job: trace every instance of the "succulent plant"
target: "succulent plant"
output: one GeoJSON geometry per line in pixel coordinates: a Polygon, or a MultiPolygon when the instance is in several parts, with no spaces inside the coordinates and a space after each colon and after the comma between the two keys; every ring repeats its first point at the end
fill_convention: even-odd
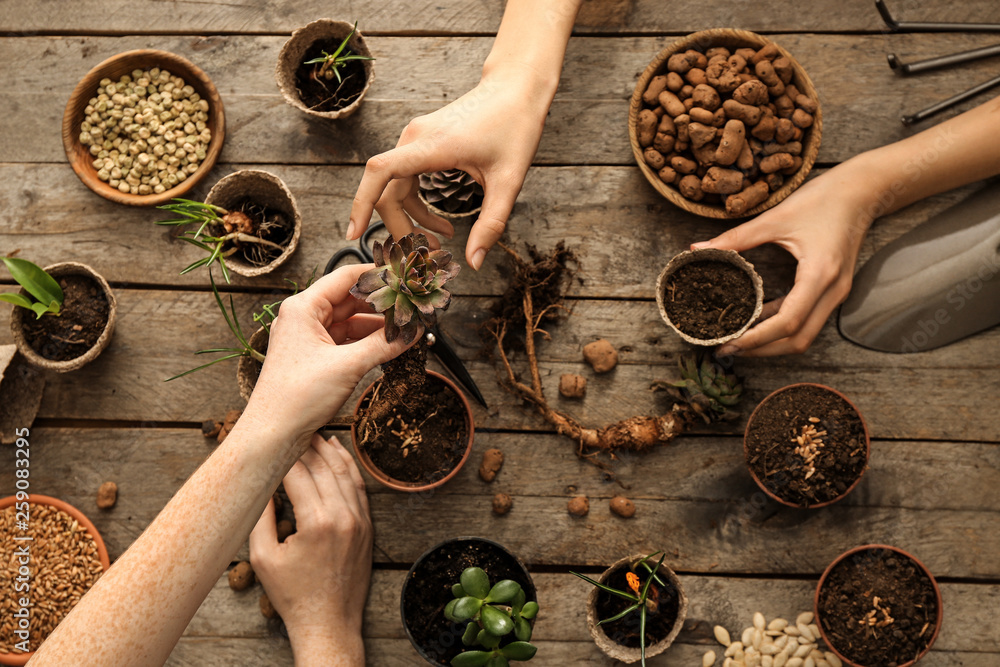
{"type": "Polygon", "coordinates": [[[471,650],[458,654],[451,662],[452,667],[506,667],[510,661],[528,661],[534,656],[538,648],[529,643],[532,632],[531,620],[537,615],[539,608],[537,602],[526,600],[526,596],[520,585],[512,580],[502,580],[491,587],[488,575],[479,567],[469,567],[461,573],[460,582],[451,587],[454,598],[445,606],[444,615],[448,620],[459,623],[469,621],[461,640],[463,644],[470,647],[478,645],[486,650],[471,650]],[[512,633],[515,640],[501,647],[502,639],[512,633]]]}
{"type": "Polygon", "coordinates": [[[742,380],[733,373],[727,373],[725,369],[703,352],[696,355],[683,355],[678,360],[681,376],[680,381],[670,382],[656,382],[652,387],[666,391],[677,400],[689,406],[692,411],[707,423],[732,419],[739,415],[732,408],[738,405],[742,395],[742,380]]]}
{"type": "Polygon", "coordinates": [[[461,215],[473,211],[482,205],[484,194],[482,186],[467,173],[461,170],[454,169],[430,173],[421,174],[418,179],[420,191],[426,203],[444,212],[461,215]]]}
{"type": "Polygon", "coordinates": [[[409,234],[397,242],[390,238],[383,244],[375,241],[373,248],[375,267],[362,274],[351,290],[352,295],[373,305],[376,311],[385,315],[386,340],[390,342],[401,336],[408,343],[415,339],[420,323],[429,328],[436,323],[436,311],[447,309],[452,295],[442,287],[459,273],[461,267],[452,260],[452,253],[442,250],[431,250],[424,234],[409,234]]]}

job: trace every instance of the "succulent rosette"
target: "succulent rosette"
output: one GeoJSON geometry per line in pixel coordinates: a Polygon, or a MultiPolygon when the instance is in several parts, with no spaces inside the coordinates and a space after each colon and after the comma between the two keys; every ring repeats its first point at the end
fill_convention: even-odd
{"type": "Polygon", "coordinates": [[[373,249],[375,267],[362,274],[351,291],[352,295],[371,304],[377,311],[385,316],[386,340],[390,342],[401,336],[406,343],[412,342],[421,324],[426,328],[435,325],[437,311],[446,309],[450,305],[451,293],[442,287],[459,273],[461,267],[453,261],[451,252],[430,249],[426,235],[421,234],[409,234],[397,242],[390,238],[384,243],[374,242],[373,249]]]}
{"type": "Polygon", "coordinates": [[[741,378],[732,373],[727,373],[724,368],[710,359],[706,354],[682,356],[678,362],[682,380],[675,382],[654,382],[654,388],[666,390],[676,399],[690,406],[693,411],[706,422],[729,420],[735,418],[737,414],[732,408],[738,405],[743,391],[741,378]]]}

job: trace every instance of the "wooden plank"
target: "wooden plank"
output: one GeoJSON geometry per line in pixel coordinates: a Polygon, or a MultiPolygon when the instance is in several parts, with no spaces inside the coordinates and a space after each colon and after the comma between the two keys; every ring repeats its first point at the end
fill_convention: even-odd
{"type": "MultiPolygon", "coordinates": [[[[284,103],[274,83],[273,68],[285,37],[271,36],[132,36],[128,37],[0,38],[0,59],[11,63],[0,76],[0,85],[12,92],[11,105],[18,119],[0,126],[0,162],[64,162],[65,156],[58,131],[68,94],[88,69],[109,56],[134,48],[161,48],[192,59],[212,77],[225,100],[228,132],[221,162],[341,164],[362,164],[369,157],[394,146],[401,130],[412,117],[434,111],[474,86],[492,40],[486,37],[421,38],[374,37],[370,45],[377,58],[376,78],[359,114],[338,123],[317,121],[284,103]]],[[[775,39],[800,59],[819,90],[824,112],[824,135],[819,161],[831,163],[911,134],[898,120],[901,113],[914,111],[993,76],[989,59],[963,66],[961,78],[949,70],[905,78],[895,75],[884,61],[887,50],[914,59],[992,44],[990,35],[921,34],[917,35],[843,35],[787,34],[775,39]],[[879,91],[875,96],[858,90],[879,91]]],[[[625,126],[628,101],[637,77],[652,57],[674,37],[578,38],[571,40],[560,90],[551,111],[536,159],[537,164],[634,164],[625,126]]],[[[973,107],[975,100],[949,113],[973,107]]]]}
{"type": "MultiPolygon", "coordinates": [[[[695,572],[740,572],[818,575],[830,560],[849,547],[868,542],[887,542],[914,551],[938,576],[998,578],[1000,570],[991,554],[1000,547],[998,482],[1000,447],[980,444],[875,442],[871,469],[856,492],[839,505],[817,512],[791,510],[766,499],[744,471],[738,438],[690,438],[640,457],[627,457],[616,467],[627,490],[601,481],[600,472],[575,458],[572,445],[557,436],[479,433],[470,464],[439,493],[397,494],[369,481],[379,562],[407,564],[439,540],[468,532],[466,516],[478,516],[477,532],[495,537],[531,564],[594,565],[613,561],[622,549],[666,548],[676,569],[695,572]],[[506,451],[506,465],[494,485],[484,485],[475,474],[481,451],[496,446],[506,451]],[[620,492],[631,496],[639,507],[636,518],[624,524],[607,510],[607,498],[620,492]],[[582,521],[566,515],[565,500],[579,492],[592,496],[591,514],[582,521]],[[510,515],[498,518],[490,513],[490,497],[499,490],[511,494],[516,502],[510,515]],[[912,480],[935,479],[917,495],[912,480]],[[545,540],[538,539],[538,526],[545,526],[545,540]]],[[[88,514],[102,534],[113,557],[120,555],[139,535],[212,449],[196,429],[40,429],[31,433],[33,489],[63,498],[88,514]],[[96,488],[107,479],[116,481],[120,489],[118,505],[108,513],[95,508],[96,488]]],[[[13,485],[12,473],[5,473],[7,489],[13,485]]]]}
{"type": "MultiPolygon", "coordinates": [[[[5,11],[0,27],[3,31],[36,32],[64,34],[95,33],[149,33],[191,32],[196,33],[287,33],[321,16],[358,21],[361,28],[370,33],[392,32],[401,34],[483,32],[496,31],[504,4],[498,0],[465,0],[408,2],[396,0],[360,4],[339,0],[334,2],[306,1],[289,6],[277,0],[254,0],[238,3],[171,2],[168,11],[153,3],[129,3],[122,0],[85,0],[73,5],[73,11],[57,0],[43,0],[31,4],[13,5],[5,11]]],[[[690,0],[683,0],[666,5],[656,0],[585,0],[576,28],[577,32],[624,33],[688,32],[709,27],[729,26],[761,31],[884,31],[884,26],[871,4],[863,0],[829,1],[793,5],[773,0],[748,5],[743,3],[708,5],[690,0]]],[[[896,2],[892,7],[898,18],[907,20],[998,21],[997,6],[989,0],[973,0],[945,8],[939,3],[896,2]]]]}

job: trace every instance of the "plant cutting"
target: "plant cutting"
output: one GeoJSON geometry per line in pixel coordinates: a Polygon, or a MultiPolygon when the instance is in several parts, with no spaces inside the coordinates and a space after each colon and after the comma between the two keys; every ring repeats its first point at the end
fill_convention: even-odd
{"type": "Polygon", "coordinates": [[[803,383],[779,389],[764,399],[753,412],[747,424],[744,441],[745,460],[753,478],[766,494],[786,505],[803,508],[814,508],[828,505],[841,499],[856,487],[867,467],[870,447],[868,429],[859,411],[843,394],[823,385],[803,383]]]}
{"type": "Polygon", "coordinates": [[[374,77],[372,55],[356,24],[328,19],[320,19],[294,31],[280,52],[275,74],[278,85],[286,101],[309,114],[328,119],[346,118],[357,110],[374,77]]]}
{"type": "Polygon", "coordinates": [[[925,656],[937,638],[943,619],[942,599],[937,582],[924,565],[912,555],[896,547],[884,545],[866,545],[849,550],[834,560],[821,577],[815,595],[816,624],[824,640],[844,663],[856,667],[874,667],[885,665],[909,667],[925,656]]]}
{"type": "Polygon", "coordinates": [[[403,625],[414,648],[429,664],[461,667],[506,665],[511,661],[526,661],[535,655],[535,647],[529,643],[534,619],[538,612],[535,587],[523,564],[505,548],[490,540],[472,537],[460,537],[436,545],[419,557],[404,580],[401,597],[401,610],[403,625]]]}
{"type": "Polygon", "coordinates": [[[25,259],[3,258],[4,263],[21,288],[19,293],[0,294],[0,300],[14,304],[11,319],[12,335],[20,353],[30,364],[58,372],[66,372],[80,368],[94,359],[107,347],[115,326],[117,303],[106,281],[89,266],[76,263],[60,263],[43,269],[25,259]]]}
{"type": "Polygon", "coordinates": [[[686,616],[687,601],[676,575],[663,564],[665,556],[661,551],[649,555],[623,559],[613,565],[596,580],[575,572],[573,574],[595,586],[588,599],[588,624],[591,634],[600,649],[610,657],[628,663],[640,661],[644,667],[646,658],[658,655],[670,646],[680,631],[686,616]],[[651,560],[658,557],[656,565],[650,567],[651,560]]]}
{"type": "Polygon", "coordinates": [[[463,646],[481,648],[468,650],[454,657],[451,661],[452,667],[506,667],[510,661],[529,661],[535,654],[538,648],[529,643],[532,632],[531,622],[540,610],[536,601],[526,601],[526,596],[519,583],[509,579],[501,580],[491,587],[489,577],[483,569],[478,567],[468,567],[462,573],[459,582],[452,586],[453,600],[447,604],[444,610],[445,619],[458,623],[467,623],[462,636],[463,646]],[[516,641],[508,641],[512,632],[516,641]]]}
{"type": "MultiPolygon", "coordinates": [[[[457,472],[466,459],[471,448],[473,428],[471,410],[462,392],[450,381],[426,369],[427,343],[422,337],[415,345],[398,357],[382,365],[383,376],[364,392],[358,406],[352,432],[360,462],[380,481],[396,489],[415,491],[442,484],[457,472]]],[[[375,242],[373,248],[375,267],[361,275],[351,291],[352,295],[371,304],[376,311],[385,315],[385,339],[390,342],[399,338],[408,343],[415,340],[422,327],[432,327],[436,322],[437,312],[450,306],[451,296],[445,286],[461,269],[446,250],[431,250],[424,234],[410,234],[396,241],[391,238],[384,243],[375,242]]]]}
{"type": "Polygon", "coordinates": [[[536,408],[540,415],[560,433],[577,442],[577,454],[609,472],[609,466],[597,459],[601,453],[613,458],[617,451],[643,452],[671,441],[697,423],[708,423],[733,419],[742,393],[742,383],[739,377],[718,365],[707,356],[679,358],[681,377],[678,381],[654,383],[652,389],[665,391],[674,401],[672,408],[662,416],[635,416],[601,427],[586,427],[572,415],[552,407],[545,396],[537,355],[537,339],[546,340],[551,338],[543,326],[557,321],[566,310],[562,303],[572,273],[567,265],[575,260],[574,255],[560,244],[547,255],[530,248],[530,261],[526,261],[511,249],[501,245],[513,262],[513,270],[505,272],[510,282],[505,292],[492,308],[492,317],[484,323],[482,332],[492,343],[505,377],[503,384],[509,391],[536,408]],[[522,381],[515,372],[511,359],[512,352],[524,350],[531,381],[522,381]]]}
{"type": "Polygon", "coordinates": [[[418,196],[431,212],[443,218],[453,221],[466,220],[476,215],[481,210],[484,199],[484,189],[469,173],[456,169],[429,173],[420,174],[418,178],[418,196]]]}
{"type": "Polygon", "coordinates": [[[734,251],[709,248],[682,252],[671,259],[658,277],[656,287],[657,306],[664,321],[686,341],[694,345],[709,346],[719,345],[744,334],[760,314],[763,304],[763,292],[762,281],[752,265],[734,251]]]}

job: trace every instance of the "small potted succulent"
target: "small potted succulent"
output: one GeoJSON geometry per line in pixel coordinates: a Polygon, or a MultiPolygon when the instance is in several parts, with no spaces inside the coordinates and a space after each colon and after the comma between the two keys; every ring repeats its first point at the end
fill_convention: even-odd
{"type": "Polygon", "coordinates": [[[644,667],[646,658],[660,654],[671,645],[679,633],[686,617],[688,601],[675,573],[663,563],[665,556],[661,551],[645,556],[635,556],[619,560],[610,567],[596,580],[577,573],[572,573],[594,586],[588,598],[587,613],[588,628],[596,644],[608,657],[630,664],[639,661],[644,667]],[[658,557],[655,566],[649,565],[658,557]]]}
{"type": "Polygon", "coordinates": [[[909,667],[926,655],[937,638],[943,619],[942,599],[938,585],[931,573],[916,557],[896,547],[884,545],[866,545],[849,550],[834,560],[821,577],[815,595],[815,611],[816,623],[825,642],[844,663],[856,667],[875,667],[881,665],[895,665],[909,667]]]}
{"type": "Polygon", "coordinates": [[[438,544],[420,557],[405,578],[401,596],[401,611],[404,628],[415,649],[429,664],[459,667],[501,667],[512,661],[528,661],[536,654],[536,647],[529,643],[538,607],[533,581],[521,562],[500,544],[482,538],[461,537],[438,544]]]}
{"type": "Polygon", "coordinates": [[[182,269],[181,275],[218,262],[226,282],[230,282],[230,269],[243,276],[252,277],[269,273],[284,263],[296,249],[301,232],[301,218],[294,197],[279,178],[267,172],[255,170],[242,170],[222,178],[210,191],[204,203],[185,199],[174,199],[173,203],[158,207],[176,214],[177,218],[161,221],[156,224],[181,229],[178,238],[201,249],[206,255],[182,269]]]}
{"type": "Polygon", "coordinates": [[[751,264],[735,251],[708,248],[680,253],[670,260],[659,276],[656,285],[656,296],[659,312],[664,321],[686,341],[694,345],[714,346],[736,338],[745,333],[761,313],[763,302],[762,280],[751,264]]]}
{"type": "Polygon", "coordinates": [[[356,112],[374,78],[373,58],[361,32],[357,30],[357,25],[330,19],[320,19],[294,31],[281,50],[275,72],[276,81],[286,101],[291,105],[311,115],[328,119],[346,118],[356,112]]]}
{"type": "Polygon", "coordinates": [[[481,185],[467,173],[461,170],[455,169],[418,175],[418,197],[432,213],[453,222],[471,219],[481,211],[484,198],[484,191],[481,185]]]}
{"type": "Polygon", "coordinates": [[[25,259],[3,258],[4,263],[14,279],[23,288],[17,293],[0,294],[0,301],[12,302],[11,329],[13,338],[21,355],[30,363],[41,368],[61,373],[76,370],[97,358],[110,342],[116,322],[117,301],[106,280],[89,266],[73,262],[59,263],[43,269],[25,259]]]}
{"type": "MultiPolygon", "coordinates": [[[[443,376],[426,369],[427,344],[422,337],[413,347],[398,357],[382,365],[383,375],[364,392],[358,404],[352,426],[352,436],[360,463],[380,482],[397,490],[420,491],[439,486],[455,475],[467,459],[473,444],[473,419],[468,401],[455,384],[443,376]]],[[[450,293],[443,287],[461,270],[448,251],[430,249],[425,234],[410,234],[397,241],[390,238],[383,244],[376,242],[373,248],[375,267],[364,273],[351,290],[352,295],[371,304],[375,310],[385,316],[385,334],[388,342],[400,338],[409,343],[416,338],[421,328],[435,325],[437,311],[446,309],[450,303],[450,293]]]]}
{"type": "Polygon", "coordinates": [[[744,441],[745,461],[753,478],[765,493],[779,502],[793,507],[816,508],[831,504],[841,499],[856,487],[868,466],[870,443],[869,433],[862,415],[846,396],[829,387],[817,384],[802,383],[785,387],[772,393],[757,406],[747,423],[744,441]]]}

